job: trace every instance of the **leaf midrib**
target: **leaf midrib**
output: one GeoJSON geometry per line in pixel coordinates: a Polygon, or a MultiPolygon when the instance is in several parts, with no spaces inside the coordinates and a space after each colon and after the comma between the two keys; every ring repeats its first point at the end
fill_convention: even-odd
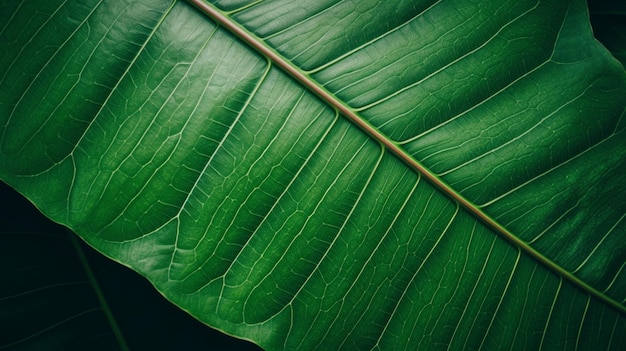
{"type": "Polygon", "coordinates": [[[552,271],[568,280],[575,285],[593,295],[619,311],[626,314],[626,307],[602,292],[594,288],[541,253],[515,235],[450,186],[409,154],[399,145],[366,121],[352,108],[314,80],[310,76],[271,47],[258,37],[233,20],[225,13],[212,5],[201,0],[186,0],[222,27],[262,55],[273,65],[277,66],[371,137],[378,142],[386,149],[425,179],[432,185],[490,228],[501,236],[552,271]]]}

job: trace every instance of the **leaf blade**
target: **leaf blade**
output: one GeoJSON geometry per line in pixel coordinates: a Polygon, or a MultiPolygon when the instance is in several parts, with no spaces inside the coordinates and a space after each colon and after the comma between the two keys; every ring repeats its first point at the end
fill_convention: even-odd
{"type": "MultiPolygon", "coordinates": [[[[516,338],[497,341],[507,316],[501,311],[515,310],[515,318],[527,315],[514,304],[530,296],[519,291],[521,281],[534,281],[535,265],[480,225],[470,227],[468,216],[419,177],[439,178],[427,169],[421,176],[406,176],[400,162],[379,146],[385,140],[402,158],[412,160],[405,149],[383,135],[373,140],[338,117],[334,109],[350,115],[356,110],[337,98],[331,105],[310,96],[269,63],[181,4],[174,5],[162,18],[144,45],[73,151],[32,180],[4,171],[3,177],[22,182],[21,188],[35,197],[43,196],[61,173],[69,181],[55,189],[56,200],[43,200],[49,214],[87,235],[92,244],[150,277],[167,296],[208,323],[274,348],[310,345],[321,347],[376,347],[389,341],[396,345],[446,345],[446,334],[465,346],[486,347],[517,342],[516,338]],[[504,273],[477,259],[475,270],[489,269],[494,280],[471,296],[480,302],[478,311],[459,295],[446,295],[431,283],[431,276],[442,277],[440,285],[449,286],[453,276],[438,256],[451,254],[448,238],[464,237],[469,231],[472,247],[479,247],[472,257],[501,255],[504,273]],[[453,306],[442,312],[467,310],[467,317],[483,320],[485,328],[461,336],[452,331],[433,337],[432,301],[439,306],[453,306]],[[363,307],[372,303],[395,311],[387,322],[363,307]],[[392,281],[379,273],[386,266],[399,266],[403,274],[392,281]],[[162,57],[161,71],[140,66],[162,57]],[[230,89],[209,90],[230,75],[230,89]],[[386,327],[393,324],[406,337],[397,339],[386,327]],[[280,145],[288,145],[289,155],[300,146],[295,156],[282,157],[280,145]],[[393,189],[393,201],[380,196],[381,189],[393,189]],[[188,33],[182,42],[175,42],[173,33],[188,33]],[[403,260],[395,261],[395,252],[406,249],[403,260]],[[368,281],[378,288],[361,292],[356,287],[369,286],[368,281]],[[398,213],[391,215],[385,201],[394,204],[398,213]],[[190,75],[192,71],[212,72],[210,76],[190,75]],[[408,224],[401,228],[394,225],[402,217],[408,224]],[[419,286],[429,287],[427,294],[415,289],[419,286]],[[286,108],[266,101],[284,101],[286,108]],[[281,240],[275,233],[293,233],[281,240]],[[496,246],[474,245],[486,240],[496,246]],[[380,221],[365,221],[376,213],[380,221]],[[303,322],[299,316],[310,316],[312,322],[303,322]],[[415,313],[403,314],[405,304],[415,313]],[[253,307],[263,300],[262,312],[253,307]],[[411,178],[408,189],[400,183],[411,178]],[[109,123],[111,127],[99,129],[101,123],[109,123]],[[399,297],[396,301],[386,301],[391,295],[399,297]],[[177,120],[167,116],[191,116],[177,120]],[[268,111],[259,119],[258,110],[268,111]],[[168,161],[179,167],[167,168],[168,161]],[[347,276],[360,278],[351,282],[347,276]]],[[[533,287],[541,288],[547,279],[552,289],[544,295],[552,301],[549,314],[567,314],[559,301],[559,291],[575,291],[545,271],[533,287]]],[[[533,317],[524,317],[520,322],[535,333],[549,335],[556,328],[548,323],[536,327],[533,317]]],[[[371,106],[379,107],[423,85],[408,85],[371,106]]],[[[615,133],[611,169],[623,169],[618,153],[623,146],[615,133]]],[[[586,307],[580,318],[601,318],[609,309],[604,305],[600,315],[586,307]]],[[[356,119],[371,133],[378,132],[359,116],[368,114],[362,107],[356,119]]],[[[561,346],[559,338],[532,338],[533,345],[549,341],[561,346]]],[[[616,327],[624,323],[618,312],[607,312],[616,327]]],[[[619,267],[602,284],[612,286],[621,271],[619,267]]],[[[4,153],[2,170],[16,167],[4,153]]],[[[467,323],[457,314],[459,330],[467,323]]],[[[593,329],[592,339],[606,331],[593,329]]],[[[587,296],[586,306],[598,303],[587,296]]],[[[578,333],[590,327],[581,322],[578,333]]],[[[611,266],[620,261],[619,249],[611,266]]],[[[623,292],[622,286],[614,286],[617,295],[623,292]]],[[[615,131],[624,125],[618,117],[615,131]]],[[[358,39],[370,43],[372,36],[358,39]]]]}

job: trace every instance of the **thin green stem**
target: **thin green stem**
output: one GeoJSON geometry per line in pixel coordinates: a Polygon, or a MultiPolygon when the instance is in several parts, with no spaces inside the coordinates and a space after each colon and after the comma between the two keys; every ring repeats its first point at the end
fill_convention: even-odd
{"type": "Polygon", "coordinates": [[[75,234],[68,230],[68,235],[72,244],[76,251],[82,266],[87,275],[90,285],[92,286],[101,307],[117,340],[122,351],[128,351],[129,349],[118,325],[101,289],[93,271],[75,234]]]}

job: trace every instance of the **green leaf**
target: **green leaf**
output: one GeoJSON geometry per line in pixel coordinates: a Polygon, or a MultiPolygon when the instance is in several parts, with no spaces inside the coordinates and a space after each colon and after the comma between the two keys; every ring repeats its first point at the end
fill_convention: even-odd
{"type": "Polygon", "coordinates": [[[192,1],[200,10],[178,1],[67,1],[2,3],[0,37],[0,145],[0,178],[28,197],[50,218],[69,227],[102,253],[146,276],[164,296],[206,324],[271,349],[622,349],[626,343],[626,263],[626,165],[625,150],[626,75],[620,63],[593,38],[584,1],[512,2],[321,1],[305,4],[293,1],[192,1]]]}

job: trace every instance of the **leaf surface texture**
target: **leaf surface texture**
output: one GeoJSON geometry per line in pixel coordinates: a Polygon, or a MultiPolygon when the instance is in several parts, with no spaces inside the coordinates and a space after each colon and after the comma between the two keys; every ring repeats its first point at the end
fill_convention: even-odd
{"type": "Polygon", "coordinates": [[[0,103],[0,176],[30,199],[48,216],[70,228],[103,253],[145,275],[166,297],[210,326],[255,342],[267,349],[571,349],[618,349],[624,346],[626,283],[626,191],[625,124],[626,76],[622,67],[592,36],[584,1],[314,1],[215,1],[207,5],[252,39],[242,39],[184,1],[72,1],[2,3],[0,103]],[[265,48],[301,76],[290,75],[271,57],[252,48],[256,45],[265,48]],[[344,110],[377,133],[375,137],[350,121],[344,110]],[[505,233],[475,217],[481,212],[503,227],[505,233]],[[412,161],[424,166],[426,174],[409,166],[412,161]],[[538,262],[529,251],[547,259],[548,265],[538,262]],[[522,246],[507,241],[502,234],[512,235],[522,246]],[[453,196],[465,198],[468,205],[459,204],[453,196]],[[428,178],[441,179],[444,189],[428,178]]]}

